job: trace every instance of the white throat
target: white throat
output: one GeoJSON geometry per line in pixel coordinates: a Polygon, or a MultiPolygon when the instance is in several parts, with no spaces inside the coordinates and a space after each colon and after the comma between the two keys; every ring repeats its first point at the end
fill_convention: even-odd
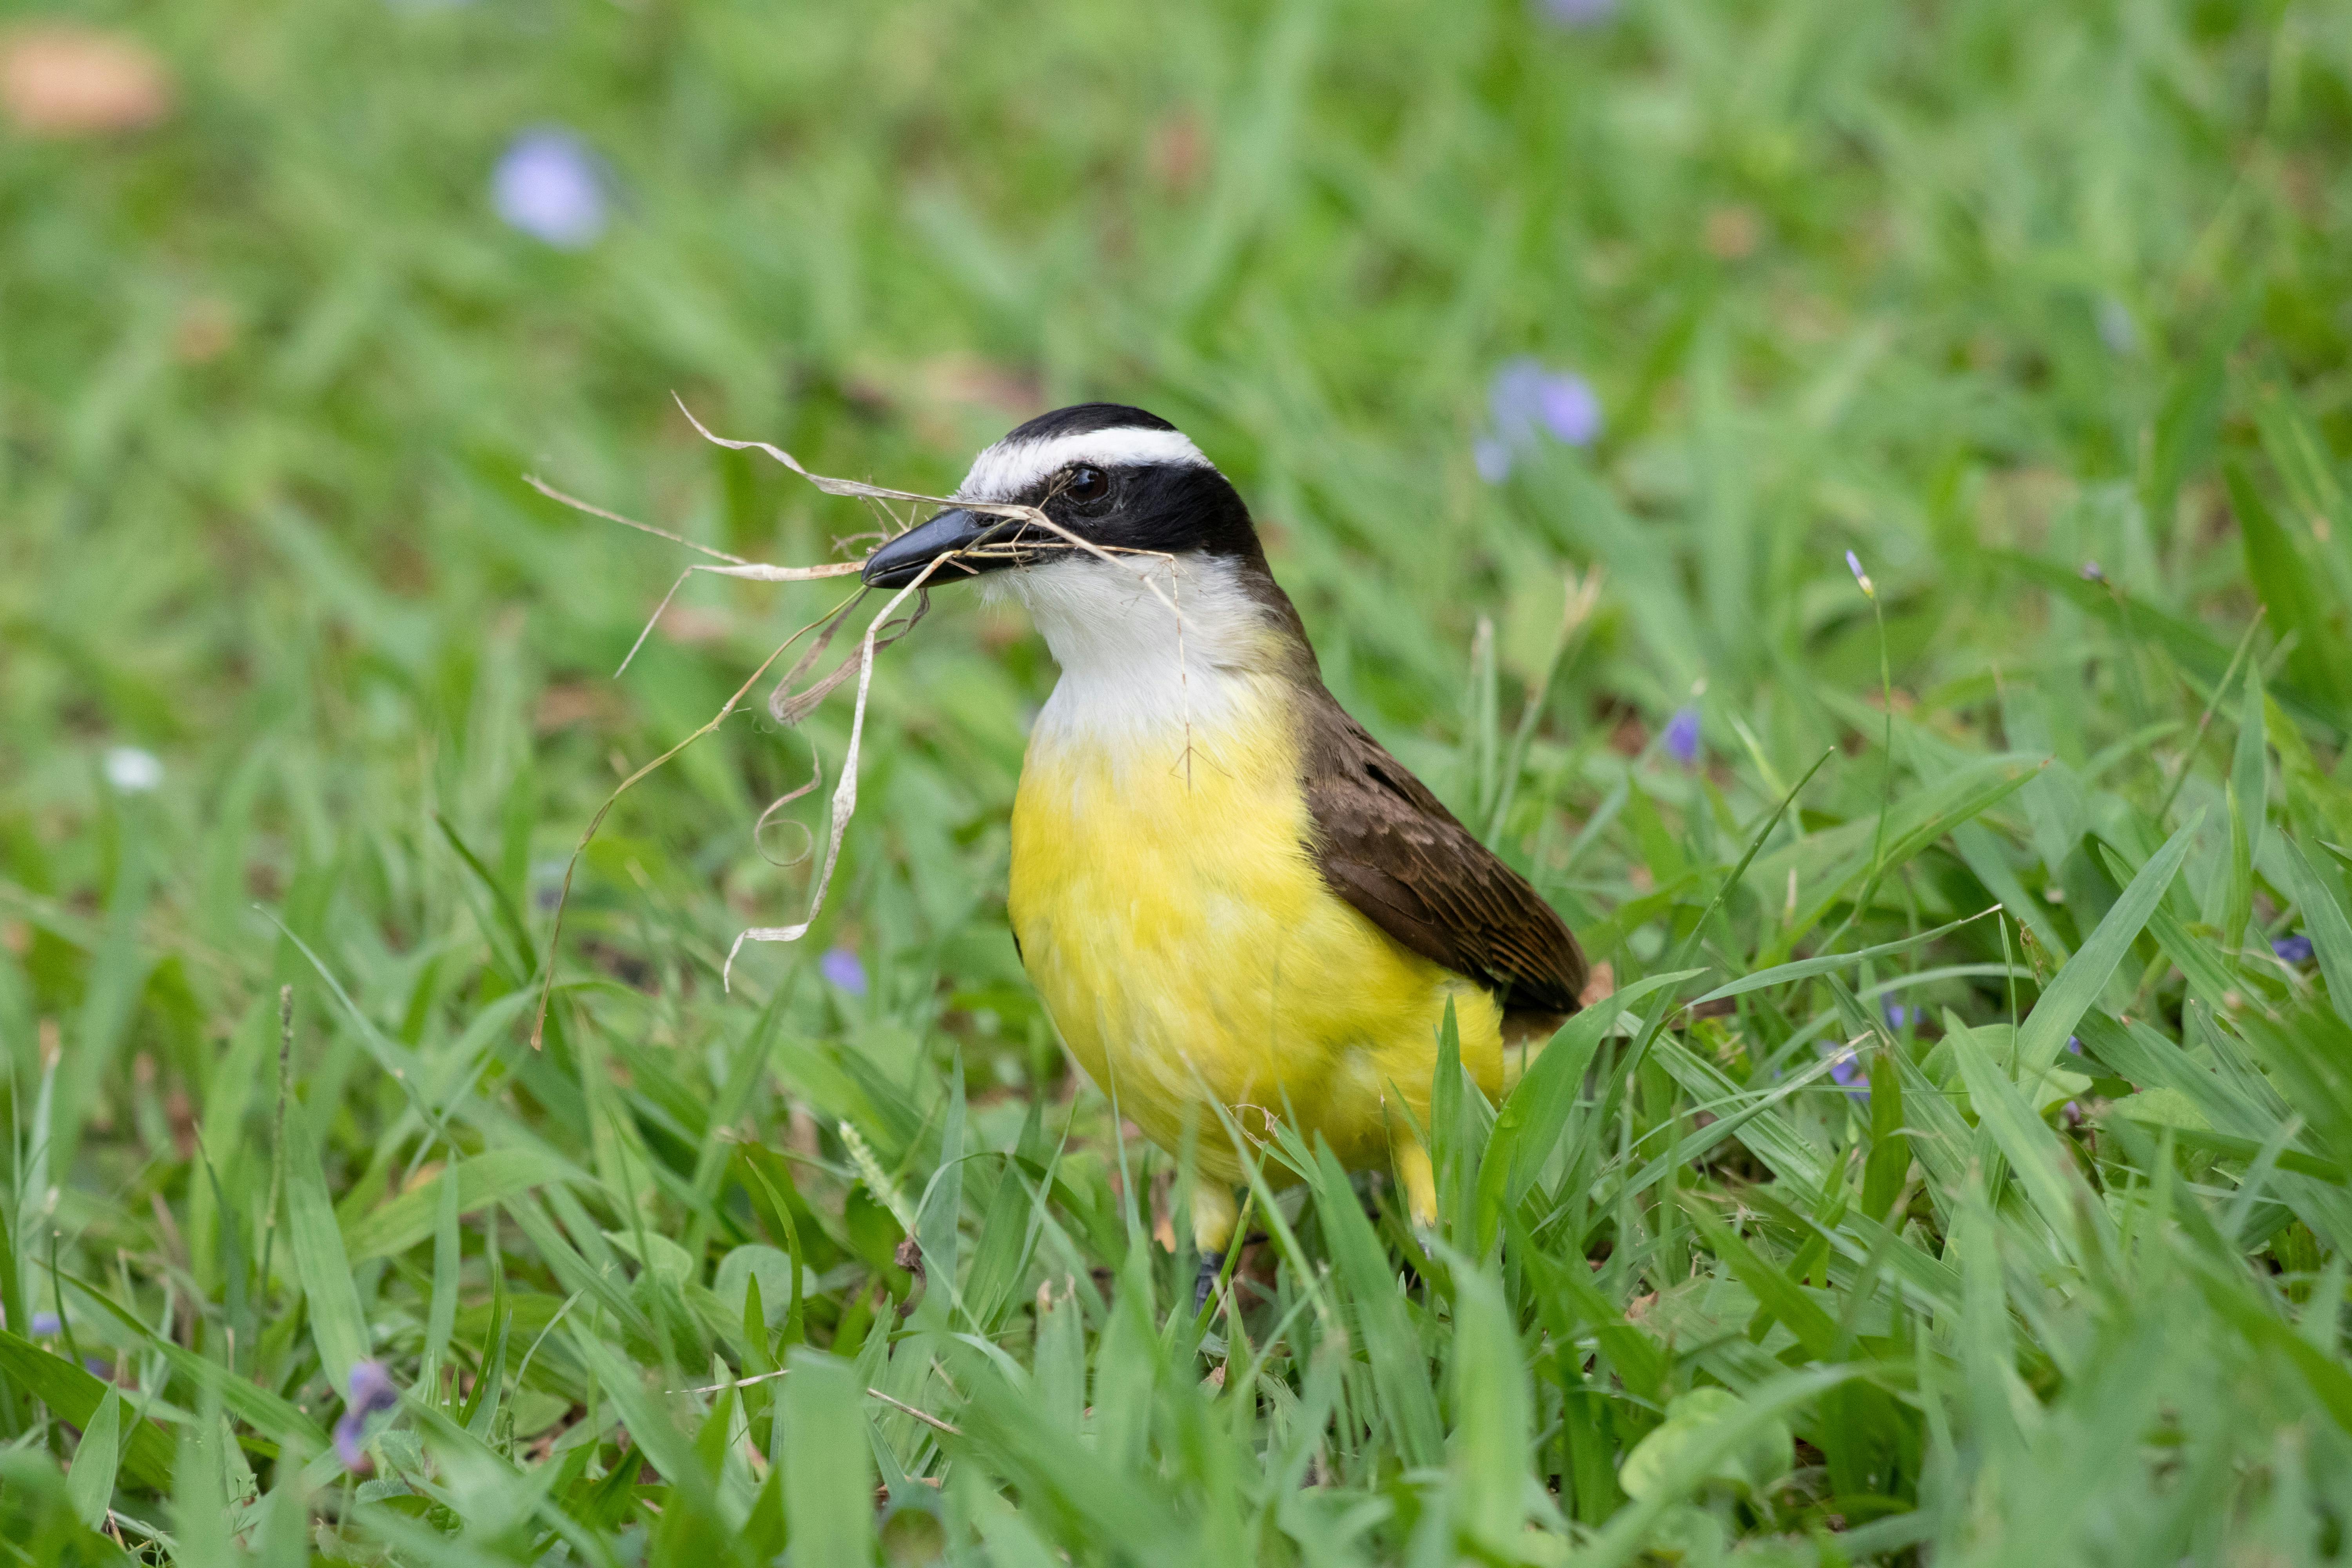
{"type": "Polygon", "coordinates": [[[1212,733],[1230,723],[1262,689],[1277,628],[1265,605],[1250,595],[1234,561],[1190,553],[1172,558],[1126,556],[1115,563],[1068,553],[1037,565],[992,574],[981,580],[986,591],[1017,600],[1028,609],[1064,674],[1036,721],[1039,739],[1142,740],[1158,736],[1212,733]]]}

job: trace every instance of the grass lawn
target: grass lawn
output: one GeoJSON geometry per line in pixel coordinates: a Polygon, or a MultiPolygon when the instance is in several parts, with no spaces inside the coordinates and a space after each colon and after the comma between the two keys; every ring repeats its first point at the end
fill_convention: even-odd
{"type": "Polygon", "coordinates": [[[2352,10],[2315,0],[1111,4],[104,2],[0,29],[0,1560],[31,1563],[2301,1563],[2352,1552],[2352,10]],[[778,441],[819,471],[931,490],[1028,414],[1104,396],[1175,419],[1244,489],[1342,700],[1559,907],[1612,982],[1496,1108],[1442,1056],[1433,1127],[1444,1222],[1424,1249],[1392,1186],[1276,1134],[1223,1313],[1192,1312],[1191,1163],[1144,1146],[1066,1059],[1005,931],[1006,814],[1052,663],[1023,618],[953,593],[877,665],[842,868],[810,937],[720,963],[740,930],[801,918],[850,728],[846,691],[788,731],[752,700],[614,807],[572,882],[543,1050],[529,1042],[567,856],[614,784],[695,731],[840,585],[692,581],[624,676],[614,671],[688,552],[551,502],[523,475],[748,558],[802,565],[855,554],[876,519],[763,459],[698,440],[672,392],[719,433],[778,441]],[[817,758],[826,784],[751,830],[817,758]]]}

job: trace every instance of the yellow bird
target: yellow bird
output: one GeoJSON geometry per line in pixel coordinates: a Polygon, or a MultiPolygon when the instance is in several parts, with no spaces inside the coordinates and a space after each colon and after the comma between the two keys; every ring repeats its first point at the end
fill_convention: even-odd
{"type": "Polygon", "coordinates": [[[956,500],[1038,506],[1055,528],[953,506],[877,550],[863,573],[877,587],[973,575],[1028,608],[1062,672],[1031,734],[1013,820],[1009,921],[1024,965],[1075,1058],[1123,1113],[1170,1151],[1194,1127],[1203,1181],[1192,1214],[1204,1289],[1232,1242],[1243,1168],[1212,1100],[1250,1137],[1283,1115],[1354,1169],[1392,1164],[1416,1226],[1436,1221],[1432,1163],[1414,1129],[1427,1126],[1439,1028],[1448,1002],[1455,1008],[1463,1064],[1491,1098],[1504,1089],[1506,1047],[1551,1031],[1575,1007],[1586,976],[1582,954],[1557,914],[1346,712],[1326,689],[1297,610],[1271,574],[1246,505],[1220,471],[1173,426],[1139,408],[1094,403],[1041,416],[979,454],[956,500]]]}

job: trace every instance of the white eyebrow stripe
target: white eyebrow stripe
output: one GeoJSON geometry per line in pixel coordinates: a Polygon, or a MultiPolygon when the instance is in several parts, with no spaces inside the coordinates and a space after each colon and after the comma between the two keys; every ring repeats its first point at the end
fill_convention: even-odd
{"type": "Polygon", "coordinates": [[[1063,468],[1081,462],[1105,468],[1153,465],[1213,467],[1191,439],[1179,431],[1123,426],[990,447],[980,454],[956,494],[958,500],[1010,500],[1063,468]]]}

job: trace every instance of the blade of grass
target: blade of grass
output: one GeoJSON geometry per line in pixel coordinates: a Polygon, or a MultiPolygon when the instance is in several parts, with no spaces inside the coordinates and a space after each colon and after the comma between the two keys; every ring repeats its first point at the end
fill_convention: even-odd
{"type": "Polygon", "coordinates": [[[121,1451],[121,1401],[118,1391],[109,1388],[81,1436],[67,1475],[67,1490],[76,1513],[90,1530],[102,1526],[112,1500],[121,1451]]]}
{"type": "Polygon", "coordinates": [[[805,1347],[790,1351],[791,1372],[782,1399],[783,1420],[788,1435],[783,1466],[785,1512],[792,1524],[793,1561],[814,1568],[862,1568],[872,1561],[874,1536],[874,1471],[859,1380],[850,1363],[805,1347]]]}
{"type": "Polygon", "coordinates": [[[1561,1027],[1538,1056],[1501,1108],[1479,1173],[1476,1252],[1482,1256],[1492,1247],[1505,1206],[1516,1206],[1527,1194],[1563,1131],[1600,1042],[1634,1004],[1654,992],[1706,972],[1702,969],[1687,969],[1643,978],[1582,1009],[1561,1027]]]}
{"type": "Polygon", "coordinates": [[[370,1338],[340,1227],[336,1222],[319,1151],[308,1134],[306,1118],[289,1119],[288,1131],[292,1142],[287,1163],[287,1225],[289,1247],[307,1305],[311,1333],[324,1373],[339,1395],[348,1387],[352,1366],[369,1356],[370,1338]]]}
{"type": "Polygon", "coordinates": [[[1849,952],[1820,955],[1768,968],[1731,981],[1688,1004],[1695,1007],[1779,984],[1787,984],[1910,950],[1942,938],[1991,914],[2002,906],[1996,905],[1918,934],[1849,952]]]}
{"type": "MultiPolygon", "coordinates": [[[[49,1352],[7,1331],[0,1329],[0,1366],[17,1386],[46,1405],[58,1418],[87,1430],[113,1390],[82,1367],[49,1352]]],[[[132,1422],[120,1447],[120,1472],[142,1489],[162,1489],[169,1487],[173,1471],[172,1445],[158,1428],[149,1422],[132,1422]]]]}
{"type": "Polygon", "coordinates": [[[2016,1057],[2020,1072],[2037,1074],[2051,1067],[2084,1014],[2092,1007],[2148,920],[2187,857],[2201,817],[2182,827],[2151,858],[2080,948],[2063,966],[2026,1017],[2017,1037],[2016,1057]]]}
{"type": "Polygon", "coordinates": [[[437,1184],[437,1211],[435,1224],[433,1272],[419,1383],[426,1399],[437,1402],[440,1396],[441,1370],[446,1364],[454,1331],[462,1260],[460,1222],[463,1183],[458,1173],[467,1164],[454,1156],[437,1184]]]}

